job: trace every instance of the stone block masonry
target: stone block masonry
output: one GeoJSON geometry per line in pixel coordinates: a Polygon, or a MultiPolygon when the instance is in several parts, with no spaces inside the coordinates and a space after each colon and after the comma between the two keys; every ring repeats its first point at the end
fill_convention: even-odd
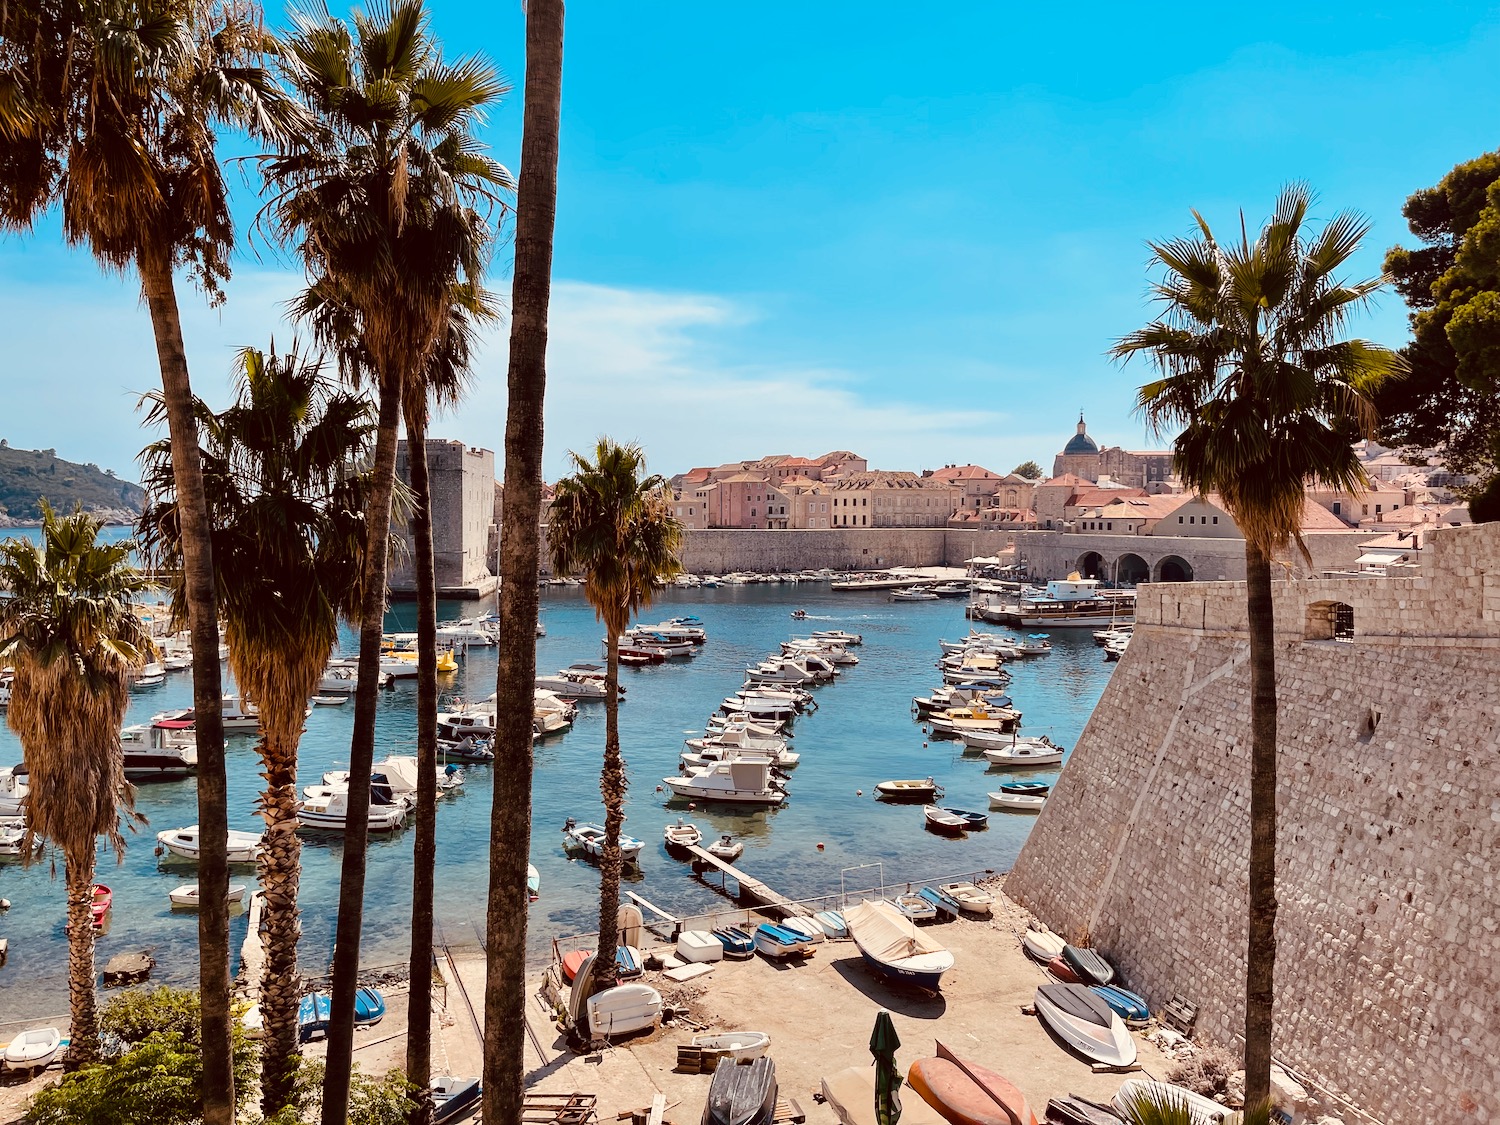
{"type": "MultiPolygon", "coordinates": [[[[1418,577],[1318,579],[1275,584],[1279,709],[1278,957],[1275,1056],[1381,1121],[1471,1124],[1500,1123],[1500,524],[1433,531],[1418,577]]],[[[1199,1005],[1198,1035],[1237,1050],[1242,1029],[1248,857],[1249,682],[1244,585],[1228,582],[1146,586],[1139,591],[1137,631],[1005,885],[1007,892],[1068,938],[1093,942],[1156,1009],[1176,993],[1199,1005]]]]}

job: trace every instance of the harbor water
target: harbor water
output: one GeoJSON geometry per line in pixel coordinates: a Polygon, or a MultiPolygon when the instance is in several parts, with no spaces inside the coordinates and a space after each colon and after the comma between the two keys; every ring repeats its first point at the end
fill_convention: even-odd
{"type": "MultiPolygon", "coordinates": [[[[746,844],[738,866],[791,898],[838,891],[843,869],[878,862],[887,882],[984,869],[1007,870],[1035,817],[995,810],[988,829],[953,840],[926,832],[920,806],[887,806],[872,799],[876,782],[932,776],[946,789],[945,805],[985,811],[988,792],[1009,779],[1051,781],[1057,770],[996,771],[952,741],[929,741],[911,713],[912,699],[940,683],[938,639],[957,639],[969,629],[962,599],[892,604],[884,593],[835,593],[823,582],[665,591],[643,620],[691,614],[701,618],[710,638],[692,659],[622,671],[621,737],[630,780],[626,832],[646,842],[637,871],[627,868],[627,886],[668,911],[693,914],[723,900],[662,847],[662,828],[682,815],[701,826],[706,840],[730,832],[746,844]],[[795,633],[837,628],[864,635],[858,664],[815,692],[819,709],[797,718],[792,735],[801,763],[790,772],[788,803],[780,809],[754,811],[671,802],[660,781],[676,773],[684,739],[702,732],[708,715],[743,682],[745,669],[795,633]]],[[[572,730],[536,744],[531,859],[541,875],[541,897],[531,908],[529,935],[533,957],[544,957],[551,938],[596,929],[598,869],[563,852],[564,820],[602,820],[597,778],[604,738],[603,704],[584,702],[572,730]]],[[[197,822],[195,782],[190,779],[140,785],[135,803],[150,825],[131,836],[123,864],[101,849],[97,879],[114,890],[114,906],[98,944],[98,964],[121,951],[150,949],[159,963],[156,979],[191,987],[196,981],[196,915],[170,909],[168,891],[196,877],[192,864],[155,853],[155,832],[197,822]]],[[[61,1014],[67,1007],[62,861],[49,850],[27,868],[14,859],[0,860],[0,894],[13,904],[0,918],[0,935],[10,939],[9,962],[0,968],[0,1024],[61,1014]]],[[[466,766],[466,785],[438,804],[437,924],[441,941],[474,945],[483,932],[491,784],[488,766],[466,766]]],[[[1112,670],[1087,629],[1054,631],[1052,654],[1013,662],[1011,691],[1025,731],[1073,747],[1112,670]]],[[[371,836],[362,959],[369,966],[403,962],[409,942],[412,833],[371,836]]],[[[305,974],[324,973],[331,958],[342,842],[336,833],[303,832],[301,963],[305,974]]],[[[578,661],[601,661],[601,627],[576,586],[543,593],[538,668],[543,674],[578,661]]],[[[346,768],[354,705],[312,708],[300,747],[299,786],[316,784],[325,771],[346,768]]],[[[227,755],[231,827],[257,831],[258,763],[253,735],[230,735],[227,755]]],[[[380,693],[376,756],[414,753],[415,680],[380,693]]],[[[443,699],[481,699],[494,690],[495,649],[474,648],[440,684],[443,699]]],[[[189,672],[132,694],[129,723],[192,702],[189,672]]],[[[0,766],[20,761],[20,745],[8,728],[0,732],[0,766]]],[[[414,629],[414,606],[397,603],[387,619],[390,629],[414,629]]],[[[442,603],[440,620],[481,612],[484,604],[442,603]]],[[[247,924],[242,913],[232,920],[232,945],[237,952],[247,924]]],[[[254,883],[253,867],[233,871],[232,881],[254,883]]],[[[342,648],[352,655],[355,635],[345,630],[342,648]]],[[[859,885],[872,885],[874,869],[864,869],[859,885]]]]}

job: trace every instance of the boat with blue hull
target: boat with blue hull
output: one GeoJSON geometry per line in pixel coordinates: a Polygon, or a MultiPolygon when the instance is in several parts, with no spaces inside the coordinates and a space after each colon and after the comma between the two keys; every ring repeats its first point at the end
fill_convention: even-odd
{"type": "Polygon", "coordinates": [[[891,903],[870,899],[844,912],[844,917],[850,932],[868,968],[877,976],[891,983],[904,984],[934,992],[939,990],[942,975],[954,966],[953,954],[924,931],[920,930],[891,903]]]}
{"type": "Polygon", "coordinates": [[[1110,1008],[1129,1024],[1143,1022],[1150,1018],[1149,1006],[1141,996],[1117,985],[1094,985],[1091,990],[1101,997],[1110,1008]]]}
{"type": "Polygon", "coordinates": [[[762,923],[755,931],[754,942],[755,949],[770,959],[781,960],[809,955],[813,952],[813,941],[804,934],[770,923],[762,923]]]}
{"type": "Polygon", "coordinates": [[[724,947],[725,956],[732,957],[747,958],[753,955],[755,944],[754,938],[747,932],[736,927],[730,927],[714,930],[713,934],[724,947]]]}

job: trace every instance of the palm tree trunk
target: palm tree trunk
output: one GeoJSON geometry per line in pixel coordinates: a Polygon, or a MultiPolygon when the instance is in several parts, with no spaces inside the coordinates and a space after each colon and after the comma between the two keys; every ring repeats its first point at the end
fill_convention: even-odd
{"type": "Polygon", "coordinates": [[[211,527],[204,488],[193,399],[169,252],[163,247],[143,247],[138,263],[155,337],[169,427],[176,497],[182,522],[182,550],[192,652],[200,842],[198,877],[200,891],[199,942],[204,1125],[232,1125],[235,1114],[234,1074],[232,1069],[228,913],[227,810],[218,619],[211,549],[211,527]]]}
{"type": "Polygon", "coordinates": [[[97,1059],[99,1045],[95,985],[95,938],[91,910],[95,865],[95,853],[92,839],[88,848],[65,858],[65,883],[67,899],[67,932],[69,949],[70,1040],[65,1062],[70,1070],[97,1059]]]}
{"type": "MultiPolygon", "coordinates": [[[[259,860],[260,883],[265,902],[261,921],[266,957],[258,998],[264,1029],[262,1040],[262,1113],[269,1118],[292,1100],[294,1078],[300,1060],[298,1018],[300,983],[296,965],[299,925],[300,840],[296,832],[298,800],[296,786],[297,744],[295,732],[288,746],[280,734],[268,735],[262,747],[265,785],[261,803],[266,832],[259,860]]],[[[301,702],[299,698],[294,732],[301,727],[301,702]]],[[[284,730],[286,724],[272,724],[267,716],[267,729],[284,730]]]]}
{"type": "Polygon", "coordinates": [[[497,674],[497,751],[491,819],[490,874],[487,902],[483,1090],[483,1120],[496,1123],[521,1121],[523,1100],[525,984],[527,913],[526,873],[531,837],[532,735],[536,659],[535,628],[538,605],[540,491],[549,302],[556,205],[564,14],[563,0],[529,0],[526,11],[526,63],[521,171],[517,202],[504,476],[506,483],[500,551],[502,633],[497,674]]]}
{"type": "Polygon", "coordinates": [[[620,746],[618,724],[618,629],[610,625],[606,663],[606,739],[600,785],[605,811],[605,838],[601,857],[600,912],[598,947],[593,974],[595,992],[616,984],[616,956],[621,874],[620,837],[625,817],[623,809],[626,787],[625,769],[620,746]]]}
{"type": "Polygon", "coordinates": [[[1246,1105],[1256,1105],[1270,1095],[1277,904],[1275,881],[1277,822],[1277,703],[1274,619],[1269,555],[1247,542],[1246,551],[1251,684],[1251,730],[1249,898],[1245,1026],[1246,1105]]]}
{"type": "Polygon", "coordinates": [[[437,694],[436,589],[430,489],[425,443],[426,431],[422,409],[407,410],[410,483],[416,498],[410,524],[418,606],[417,802],[414,853],[409,1007],[406,1062],[406,1077],[415,1087],[409,1125],[426,1125],[433,1119],[430,1086],[431,1054],[431,1011],[436,844],[437,694]]]}
{"type": "Polygon", "coordinates": [[[378,430],[366,518],[367,535],[354,727],[351,741],[348,798],[332,976],[328,1047],[321,1116],[322,1125],[346,1125],[352,1061],[354,1006],[358,970],[368,838],[368,815],[375,732],[380,654],[387,594],[388,548],[401,399],[399,377],[392,373],[380,374],[378,430]]]}

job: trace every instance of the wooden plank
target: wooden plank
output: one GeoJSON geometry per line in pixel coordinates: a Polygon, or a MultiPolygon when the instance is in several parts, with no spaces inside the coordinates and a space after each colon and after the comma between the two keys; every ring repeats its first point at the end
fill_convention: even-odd
{"type": "Polygon", "coordinates": [[[716,967],[716,963],[691,963],[665,970],[662,975],[675,982],[681,983],[712,972],[716,967]]]}
{"type": "Polygon", "coordinates": [[[653,1098],[647,1120],[647,1125],[662,1125],[666,1104],[666,1097],[664,1093],[658,1092],[653,1098]]]}

